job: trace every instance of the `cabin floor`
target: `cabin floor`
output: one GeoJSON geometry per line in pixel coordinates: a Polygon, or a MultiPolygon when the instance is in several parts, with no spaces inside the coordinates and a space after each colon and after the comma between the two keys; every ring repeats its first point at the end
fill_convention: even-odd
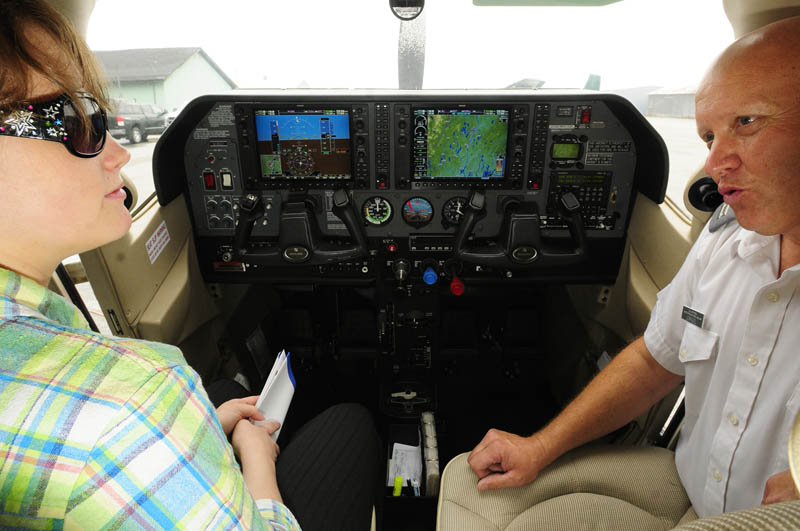
{"type": "MultiPolygon", "coordinates": [[[[453,456],[472,449],[491,427],[519,434],[530,434],[545,424],[592,377],[598,352],[582,329],[562,286],[514,289],[514,295],[502,290],[475,290],[467,297],[443,296],[439,293],[410,293],[378,288],[305,287],[283,288],[253,287],[232,316],[220,348],[233,356],[241,372],[249,376],[252,389],[260,389],[278,350],[289,351],[297,388],[278,443],[285,446],[299,427],[332,404],[357,401],[371,411],[389,459],[393,442],[416,443],[421,411],[435,412],[440,472],[453,456]],[[397,394],[416,397],[405,403],[397,394]]],[[[407,488],[401,497],[392,497],[390,487],[385,488],[380,529],[394,531],[435,529],[436,496],[415,496],[407,488]]]]}

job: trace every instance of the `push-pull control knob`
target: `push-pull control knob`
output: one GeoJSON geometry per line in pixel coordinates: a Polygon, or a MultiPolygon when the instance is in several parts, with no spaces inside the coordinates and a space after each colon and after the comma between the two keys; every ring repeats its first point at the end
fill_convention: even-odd
{"type": "Polygon", "coordinates": [[[424,271],[422,276],[424,284],[430,285],[434,285],[438,280],[438,275],[432,266],[428,266],[424,271]]]}
{"type": "Polygon", "coordinates": [[[463,282],[457,276],[453,276],[452,280],[451,280],[449,288],[451,293],[456,296],[460,296],[464,293],[465,287],[463,282]]]}
{"type": "Polygon", "coordinates": [[[408,277],[410,267],[410,263],[406,260],[402,259],[398,259],[393,262],[392,266],[392,270],[397,281],[405,281],[408,277]]]}

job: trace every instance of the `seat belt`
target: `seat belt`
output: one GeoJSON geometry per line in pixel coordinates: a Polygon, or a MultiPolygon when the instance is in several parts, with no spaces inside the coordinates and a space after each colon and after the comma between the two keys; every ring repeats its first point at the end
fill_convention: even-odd
{"type": "Polygon", "coordinates": [[[100,333],[98,328],[83,300],[76,288],[75,284],[69,275],[63,263],[59,263],[56,269],[56,272],[61,282],[70,298],[71,302],[79,309],[87,321],[92,331],[100,333]]]}

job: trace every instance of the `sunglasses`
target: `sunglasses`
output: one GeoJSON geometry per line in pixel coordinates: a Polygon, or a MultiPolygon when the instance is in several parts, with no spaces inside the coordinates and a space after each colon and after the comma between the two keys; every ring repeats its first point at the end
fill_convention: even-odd
{"type": "Polygon", "coordinates": [[[105,112],[89,94],[81,94],[73,101],[65,93],[53,100],[40,102],[27,103],[18,108],[5,113],[0,110],[0,135],[47,140],[63,143],[69,152],[78,157],[89,158],[98,155],[103,149],[106,141],[107,117],[105,112]],[[89,119],[90,130],[87,132],[77,110],[81,108],[89,119]]]}

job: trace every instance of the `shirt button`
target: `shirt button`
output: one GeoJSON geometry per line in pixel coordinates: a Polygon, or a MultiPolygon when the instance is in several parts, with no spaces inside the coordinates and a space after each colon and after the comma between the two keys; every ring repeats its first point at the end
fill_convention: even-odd
{"type": "Polygon", "coordinates": [[[737,416],[733,413],[732,412],[729,416],[729,420],[732,425],[734,426],[738,426],[739,422],[739,420],[737,416]]]}
{"type": "Polygon", "coordinates": [[[759,361],[757,357],[753,355],[749,355],[751,356],[748,356],[747,361],[751,366],[755,366],[757,365],[759,361]]]}
{"type": "Polygon", "coordinates": [[[716,482],[721,482],[722,480],[722,476],[719,471],[715,469],[712,474],[713,477],[716,482]]]}
{"type": "Polygon", "coordinates": [[[774,302],[773,303],[778,301],[780,297],[779,293],[775,292],[771,292],[766,295],[766,299],[770,302],[774,302]]]}
{"type": "Polygon", "coordinates": [[[680,359],[685,359],[687,354],[686,348],[681,348],[679,354],[680,359]]]}

